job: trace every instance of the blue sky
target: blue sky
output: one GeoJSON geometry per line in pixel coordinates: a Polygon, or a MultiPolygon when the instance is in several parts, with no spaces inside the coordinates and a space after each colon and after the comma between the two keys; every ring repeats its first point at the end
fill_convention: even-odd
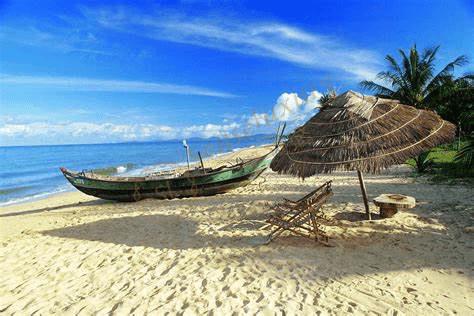
{"type": "MultiPolygon", "coordinates": [[[[388,53],[396,55],[397,48],[407,49],[415,42],[419,48],[442,45],[438,60],[441,65],[462,54],[474,61],[474,6],[468,1],[294,1],[285,3],[278,1],[135,1],[131,2],[61,1],[0,1],[0,145],[87,143],[166,139],[192,137],[224,137],[273,131],[279,120],[288,120],[293,127],[314,113],[313,106],[320,93],[334,86],[340,92],[350,89],[359,90],[359,80],[373,78],[377,72],[384,69],[384,56],[388,53]],[[290,115],[277,115],[282,105],[295,112],[290,115]]],[[[473,71],[472,64],[463,71],[473,71]]]]}

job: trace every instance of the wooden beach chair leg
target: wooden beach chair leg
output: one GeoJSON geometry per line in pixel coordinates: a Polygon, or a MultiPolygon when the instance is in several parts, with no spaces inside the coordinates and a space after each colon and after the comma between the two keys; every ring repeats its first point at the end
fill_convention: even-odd
{"type": "Polygon", "coordinates": [[[322,231],[317,223],[316,217],[314,214],[312,219],[314,227],[315,227],[315,233],[317,234],[316,241],[328,247],[333,247],[333,246],[329,244],[329,238],[324,231],[322,231]]]}
{"type": "Polygon", "coordinates": [[[318,224],[317,226],[316,220],[313,214],[314,213],[310,213],[310,220],[312,224],[313,234],[314,232],[314,237],[316,242],[319,242],[319,233],[318,224]]]}
{"type": "Polygon", "coordinates": [[[267,244],[269,243],[276,238],[282,233],[283,233],[285,229],[281,227],[279,227],[274,230],[268,235],[268,238],[266,242],[267,244]]]}
{"type": "MultiPolygon", "coordinates": [[[[278,227],[277,228],[269,234],[268,238],[267,243],[271,242],[273,240],[281,234],[286,230],[288,229],[287,227],[283,227],[279,225],[277,225],[273,224],[278,227]]],[[[290,222],[300,215],[303,212],[301,211],[298,212],[290,217],[286,222],[290,222]]]]}

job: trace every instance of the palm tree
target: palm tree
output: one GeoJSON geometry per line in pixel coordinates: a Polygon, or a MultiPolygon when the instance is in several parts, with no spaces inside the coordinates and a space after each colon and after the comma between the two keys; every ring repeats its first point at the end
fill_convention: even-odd
{"type": "Polygon", "coordinates": [[[446,65],[439,73],[435,74],[435,61],[439,46],[427,49],[426,48],[420,56],[415,44],[407,55],[403,50],[399,50],[401,57],[400,65],[395,58],[388,54],[385,59],[388,62],[389,70],[378,73],[377,79],[389,84],[390,87],[371,81],[366,80],[361,82],[362,87],[372,91],[381,97],[396,99],[406,104],[421,108],[426,108],[435,109],[436,102],[448,94],[452,94],[452,88],[453,84],[456,80],[453,74],[454,68],[467,64],[468,60],[463,54],[446,65]]]}
{"type": "Polygon", "coordinates": [[[328,107],[334,100],[337,96],[337,92],[336,92],[335,88],[331,88],[324,93],[319,100],[321,107],[320,109],[322,110],[328,107]]]}

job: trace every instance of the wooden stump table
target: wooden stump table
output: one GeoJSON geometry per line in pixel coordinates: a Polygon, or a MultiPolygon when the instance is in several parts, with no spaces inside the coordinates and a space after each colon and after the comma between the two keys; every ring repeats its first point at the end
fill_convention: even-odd
{"type": "Polygon", "coordinates": [[[408,196],[397,194],[382,194],[374,199],[374,204],[380,208],[380,214],[381,218],[390,218],[394,216],[399,210],[404,210],[409,208],[413,208],[416,204],[415,198],[408,196]]]}

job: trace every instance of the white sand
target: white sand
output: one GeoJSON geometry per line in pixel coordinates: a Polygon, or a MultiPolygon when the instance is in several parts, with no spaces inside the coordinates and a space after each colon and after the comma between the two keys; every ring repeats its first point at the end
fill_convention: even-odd
{"type": "MultiPolygon", "coordinates": [[[[176,200],[146,200],[135,203],[119,203],[104,201],[75,192],[58,195],[43,200],[0,208],[0,314],[109,314],[143,314],[147,312],[226,315],[247,313],[278,314],[312,314],[319,311],[323,314],[390,314],[431,315],[446,314],[473,315],[474,233],[468,228],[473,226],[474,200],[472,187],[456,185],[434,185],[406,177],[408,170],[398,167],[380,176],[366,176],[367,188],[371,198],[383,193],[400,193],[415,196],[419,206],[390,219],[363,221],[363,207],[356,175],[352,173],[341,173],[308,179],[304,182],[268,171],[252,185],[225,194],[211,197],[176,200]],[[324,211],[339,220],[339,225],[328,229],[335,247],[329,248],[299,237],[285,236],[268,245],[261,244],[268,232],[260,229],[262,221],[268,216],[267,203],[286,197],[297,198],[328,179],[334,179],[334,197],[324,211]]],[[[372,203],[372,212],[378,212],[372,203]]]]}

